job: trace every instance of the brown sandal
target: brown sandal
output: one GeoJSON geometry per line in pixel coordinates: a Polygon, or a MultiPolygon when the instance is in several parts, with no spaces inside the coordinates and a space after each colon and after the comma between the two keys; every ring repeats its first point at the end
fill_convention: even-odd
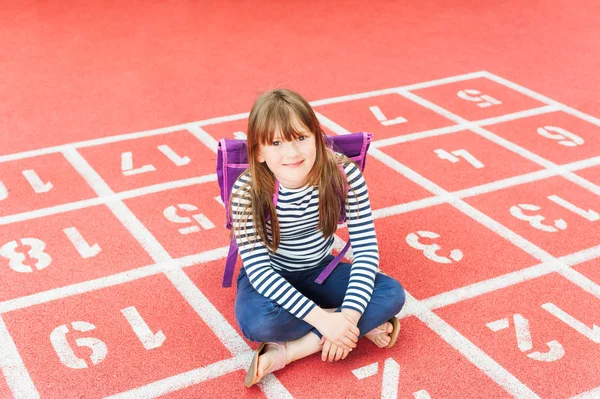
{"type": "MultiPolygon", "coordinates": [[[[394,316],[389,321],[392,325],[393,326],[393,330],[390,334],[391,339],[389,343],[385,348],[390,348],[394,346],[398,338],[400,330],[400,324],[398,319],[394,316]]],[[[377,327],[367,333],[366,335],[375,335],[383,333],[387,333],[388,332],[383,330],[378,327],[377,327]]]]}
{"type": "Polygon", "coordinates": [[[245,387],[250,387],[260,381],[258,378],[258,358],[263,354],[266,349],[267,345],[276,345],[278,349],[277,357],[271,366],[265,371],[265,375],[281,369],[285,367],[287,358],[286,356],[287,348],[285,343],[281,342],[263,342],[256,351],[247,372],[244,383],[245,387]]]}

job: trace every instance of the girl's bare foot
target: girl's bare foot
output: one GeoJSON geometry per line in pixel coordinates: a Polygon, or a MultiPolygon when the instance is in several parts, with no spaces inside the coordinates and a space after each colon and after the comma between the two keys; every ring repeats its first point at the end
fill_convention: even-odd
{"type": "Polygon", "coordinates": [[[393,327],[389,321],[377,327],[384,332],[374,333],[370,332],[364,337],[368,339],[376,345],[381,348],[385,347],[390,343],[391,339],[390,335],[393,331],[393,327]]]}

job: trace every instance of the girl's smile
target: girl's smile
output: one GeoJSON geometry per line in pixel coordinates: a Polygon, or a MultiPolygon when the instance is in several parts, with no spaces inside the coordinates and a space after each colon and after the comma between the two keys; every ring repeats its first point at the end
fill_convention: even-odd
{"type": "Polygon", "coordinates": [[[296,163],[292,164],[287,164],[284,166],[287,166],[293,168],[299,167],[303,162],[303,160],[296,163]]]}

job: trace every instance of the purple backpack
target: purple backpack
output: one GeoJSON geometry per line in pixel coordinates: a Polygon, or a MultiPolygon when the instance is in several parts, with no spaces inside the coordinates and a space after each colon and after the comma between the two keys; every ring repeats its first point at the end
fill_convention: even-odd
{"type": "MultiPolygon", "coordinates": [[[[247,144],[245,140],[229,139],[224,138],[219,141],[217,159],[217,172],[220,194],[226,210],[226,219],[225,228],[232,230],[232,219],[228,206],[233,186],[238,177],[249,167],[247,149],[247,144]]],[[[325,136],[326,145],[334,151],[344,154],[358,165],[361,171],[364,170],[367,152],[372,139],[372,134],[363,132],[337,136],[325,136]]],[[[231,239],[222,283],[222,287],[231,287],[238,250],[234,233],[231,239]]],[[[319,275],[315,282],[322,284],[344,256],[350,245],[350,240],[344,248],[319,275]]],[[[277,182],[273,200],[274,205],[277,206],[277,197],[279,182],[277,182]]],[[[343,208],[339,223],[345,223],[345,212],[343,208]]]]}

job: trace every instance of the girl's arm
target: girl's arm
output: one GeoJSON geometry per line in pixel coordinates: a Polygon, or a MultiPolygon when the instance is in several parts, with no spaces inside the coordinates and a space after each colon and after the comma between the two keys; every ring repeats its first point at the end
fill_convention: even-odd
{"type": "Polygon", "coordinates": [[[354,258],[351,270],[349,282],[345,297],[341,308],[350,315],[358,320],[366,308],[371,298],[377,273],[379,268],[379,256],[378,245],[374,226],[367,186],[360,169],[354,163],[349,163],[344,166],[350,188],[348,192],[348,203],[346,207],[346,214],[348,230],[354,258]]]}

